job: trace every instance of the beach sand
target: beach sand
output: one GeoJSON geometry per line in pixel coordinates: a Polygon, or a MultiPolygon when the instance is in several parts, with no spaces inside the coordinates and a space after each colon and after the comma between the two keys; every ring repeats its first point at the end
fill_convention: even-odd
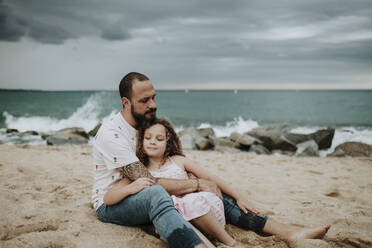
{"type": "MultiPolygon", "coordinates": [[[[288,242],[277,237],[262,237],[250,231],[245,231],[230,225],[226,226],[227,231],[239,241],[239,247],[372,247],[372,159],[362,158],[331,158],[272,156],[243,153],[228,153],[209,151],[187,151],[186,156],[200,163],[207,169],[228,181],[265,214],[282,222],[299,226],[313,227],[332,223],[331,229],[323,240],[305,240],[298,242],[288,242]]],[[[168,247],[164,242],[136,227],[127,227],[103,223],[98,220],[90,202],[93,179],[91,146],[67,146],[61,147],[0,145],[0,207],[1,211],[0,226],[0,247],[168,247]]],[[[220,243],[216,243],[218,247],[225,247],[220,243]]]]}

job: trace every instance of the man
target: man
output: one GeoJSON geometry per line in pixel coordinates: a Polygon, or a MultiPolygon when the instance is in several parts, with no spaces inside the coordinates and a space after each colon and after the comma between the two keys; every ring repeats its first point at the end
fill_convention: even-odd
{"type": "Polygon", "coordinates": [[[152,84],[146,76],[132,71],[121,80],[119,87],[123,110],[110,120],[104,123],[99,130],[93,143],[94,185],[92,200],[98,216],[101,221],[130,226],[144,224],[152,222],[161,237],[172,247],[206,247],[187,222],[177,212],[169,195],[181,195],[199,190],[212,192],[220,196],[223,200],[225,211],[226,221],[247,230],[253,230],[258,233],[276,234],[285,238],[313,238],[324,235],[329,228],[328,226],[314,229],[301,229],[276,222],[270,218],[260,216],[247,210],[254,209],[247,202],[239,203],[229,196],[221,193],[215,183],[204,179],[194,179],[184,180],[160,178],[154,178],[136,156],[136,128],[140,127],[144,122],[153,120],[156,115],[156,95],[152,84]],[[105,201],[104,195],[112,185],[123,177],[127,178],[127,184],[132,184],[143,189],[137,193],[129,192],[119,187],[118,191],[120,196],[119,203],[112,205],[105,201]],[[239,208],[238,204],[243,208],[244,212],[239,208]]]}
{"type": "MultiPolygon", "coordinates": [[[[121,82],[119,88],[123,106],[123,110],[110,120],[104,123],[100,128],[93,142],[94,184],[92,200],[100,221],[130,226],[144,224],[152,222],[160,236],[172,247],[206,247],[198,236],[174,207],[173,203],[168,193],[179,195],[196,191],[198,186],[194,180],[157,179],[153,178],[146,168],[136,157],[136,129],[144,122],[155,118],[156,108],[155,90],[147,77],[138,73],[128,73],[121,82]],[[105,205],[104,200],[104,195],[114,182],[121,178],[121,173],[133,183],[148,184],[144,186],[156,185],[146,188],[134,195],[123,191],[123,198],[127,196],[124,200],[114,205],[105,205]],[[141,180],[141,178],[148,178],[148,180],[141,180]]],[[[206,180],[200,180],[199,189],[217,192],[217,187],[206,180]]]]}

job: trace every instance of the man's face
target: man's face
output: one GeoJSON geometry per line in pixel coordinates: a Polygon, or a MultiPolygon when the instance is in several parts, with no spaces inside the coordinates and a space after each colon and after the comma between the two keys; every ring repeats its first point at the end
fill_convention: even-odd
{"type": "Polygon", "coordinates": [[[131,112],[133,117],[136,121],[136,124],[139,125],[143,124],[144,122],[153,120],[156,116],[156,96],[155,91],[151,82],[149,81],[141,81],[135,80],[133,83],[131,102],[131,112]]]}

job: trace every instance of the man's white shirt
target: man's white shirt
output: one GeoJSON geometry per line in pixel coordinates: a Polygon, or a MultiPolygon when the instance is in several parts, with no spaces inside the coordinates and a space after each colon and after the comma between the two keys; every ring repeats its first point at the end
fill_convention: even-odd
{"type": "Polygon", "coordinates": [[[139,160],[136,155],[136,138],[137,130],[128,124],[120,112],[112,118],[104,122],[95,136],[93,143],[93,155],[94,177],[94,182],[92,196],[92,202],[96,210],[102,205],[104,196],[116,181],[122,178],[117,169],[118,168],[128,165],[139,160]]]}

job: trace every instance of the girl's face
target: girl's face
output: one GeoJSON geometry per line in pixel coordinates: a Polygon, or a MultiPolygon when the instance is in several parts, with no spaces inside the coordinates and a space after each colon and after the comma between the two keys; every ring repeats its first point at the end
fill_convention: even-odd
{"type": "Polygon", "coordinates": [[[143,144],[144,150],[147,156],[151,158],[152,157],[164,158],[163,157],[166,149],[167,141],[166,134],[166,130],[164,126],[160,124],[156,124],[152,126],[145,130],[143,144]]]}

